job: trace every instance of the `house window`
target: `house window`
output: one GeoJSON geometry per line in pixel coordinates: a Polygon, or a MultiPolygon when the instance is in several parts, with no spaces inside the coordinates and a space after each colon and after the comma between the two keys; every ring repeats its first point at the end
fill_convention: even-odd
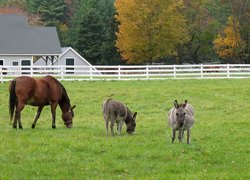
{"type": "MultiPolygon", "coordinates": [[[[21,62],[21,66],[30,66],[31,65],[31,61],[29,60],[22,60],[21,62]]],[[[30,69],[31,68],[22,68],[22,74],[30,74],[30,71],[29,73],[30,69]],[[27,71],[26,72],[26,70],[27,70],[27,71]]]]}
{"type": "MultiPolygon", "coordinates": [[[[74,66],[74,58],[66,58],[66,66],[74,66]]],[[[70,71],[65,73],[67,74],[74,74],[74,68],[72,67],[68,68],[65,69],[68,71],[70,71]]]]}
{"type": "Polygon", "coordinates": [[[15,61],[11,64],[14,66],[18,66],[18,62],[16,61],[15,61]]]}
{"type": "MultiPolygon", "coordinates": [[[[2,68],[3,72],[3,74],[7,74],[8,73],[4,71],[8,70],[6,68],[2,68]]],[[[3,66],[4,60],[0,60],[0,66],[3,66]]]]}

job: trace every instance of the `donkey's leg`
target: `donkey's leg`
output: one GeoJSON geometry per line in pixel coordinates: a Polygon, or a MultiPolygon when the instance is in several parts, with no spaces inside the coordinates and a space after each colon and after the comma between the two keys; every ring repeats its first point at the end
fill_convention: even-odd
{"type": "Polygon", "coordinates": [[[55,129],[56,127],[55,121],[56,115],[56,111],[57,103],[53,102],[51,105],[51,109],[52,119],[52,128],[55,129]]]}
{"type": "Polygon", "coordinates": [[[106,136],[108,136],[109,132],[108,134],[108,127],[109,121],[108,117],[103,118],[105,119],[106,132],[106,136]]]}
{"type": "Polygon", "coordinates": [[[179,142],[182,142],[183,134],[183,128],[181,128],[180,127],[178,136],[179,142]]]}
{"type": "Polygon", "coordinates": [[[123,123],[122,119],[120,122],[119,120],[118,127],[118,135],[121,135],[123,123]]]}
{"type": "Polygon", "coordinates": [[[172,132],[172,144],[174,142],[176,133],[176,130],[173,129],[172,132]]]}
{"type": "Polygon", "coordinates": [[[112,136],[114,136],[114,129],[113,131],[114,127],[115,121],[112,117],[111,119],[111,122],[110,127],[112,136]]]}
{"type": "Polygon", "coordinates": [[[42,109],[43,111],[44,106],[39,106],[34,120],[32,124],[32,128],[35,128],[38,118],[39,119],[42,109]]]}
{"type": "Polygon", "coordinates": [[[191,130],[189,128],[187,131],[187,144],[190,144],[190,140],[191,130]]]}

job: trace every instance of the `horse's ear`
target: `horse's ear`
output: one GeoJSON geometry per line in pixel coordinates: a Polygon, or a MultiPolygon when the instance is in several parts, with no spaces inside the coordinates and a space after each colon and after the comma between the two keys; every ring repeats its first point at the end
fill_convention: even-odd
{"type": "Polygon", "coordinates": [[[133,115],[133,119],[137,116],[137,112],[136,111],[133,115]]]}
{"type": "Polygon", "coordinates": [[[176,99],[174,102],[174,106],[175,108],[179,108],[179,105],[176,99]]]}
{"type": "Polygon", "coordinates": [[[73,105],[70,109],[71,110],[73,110],[76,106],[77,105],[73,105]]]}

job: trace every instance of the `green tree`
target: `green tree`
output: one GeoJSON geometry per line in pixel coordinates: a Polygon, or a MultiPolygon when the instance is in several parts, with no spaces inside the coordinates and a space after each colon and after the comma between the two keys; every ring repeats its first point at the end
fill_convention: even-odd
{"type": "Polygon", "coordinates": [[[72,20],[72,26],[69,32],[70,45],[76,48],[80,54],[92,63],[97,64],[119,64],[122,62],[118,52],[115,46],[115,42],[116,38],[115,33],[117,28],[117,24],[114,18],[115,9],[114,8],[114,0],[87,0],[83,1],[79,1],[74,9],[75,13],[72,20]],[[96,30],[92,29],[96,26],[100,27],[96,30]],[[90,54],[94,52],[94,55],[90,54]]]}
{"type": "Polygon", "coordinates": [[[64,0],[41,0],[39,3],[39,5],[37,10],[42,16],[42,20],[47,23],[45,24],[49,26],[54,26],[60,24],[60,22],[63,22],[65,17],[66,6],[64,2],[64,0]]]}
{"type": "Polygon", "coordinates": [[[103,39],[103,33],[104,33],[102,24],[101,23],[101,19],[99,15],[95,9],[89,9],[88,12],[82,19],[81,25],[79,31],[78,39],[76,45],[77,50],[78,50],[83,57],[87,59],[90,63],[95,64],[101,59],[102,52],[101,51],[103,39]]]}
{"type": "Polygon", "coordinates": [[[219,23],[212,17],[210,11],[208,10],[213,8],[206,8],[206,0],[185,0],[185,7],[182,13],[186,16],[188,26],[187,27],[188,32],[191,38],[185,43],[178,46],[178,63],[182,64],[183,63],[201,63],[205,62],[214,61],[218,58],[215,53],[213,47],[213,41],[219,28],[219,23]]]}

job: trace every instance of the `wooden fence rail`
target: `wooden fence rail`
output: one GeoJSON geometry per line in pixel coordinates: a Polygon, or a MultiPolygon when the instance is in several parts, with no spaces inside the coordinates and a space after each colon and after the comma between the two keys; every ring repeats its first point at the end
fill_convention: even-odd
{"type": "Polygon", "coordinates": [[[47,75],[52,75],[56,77],[60,80],[143,80],[166,79],[192,79],[235,78],[250,78],[250,64],[198,64],[196,65],[149,65],[127,66],[129,65],[121,66],[78,66],[0,66],[0,82],[9,81],[15,77],[23,75],[27,76],[40,77],[47,75]]]}

